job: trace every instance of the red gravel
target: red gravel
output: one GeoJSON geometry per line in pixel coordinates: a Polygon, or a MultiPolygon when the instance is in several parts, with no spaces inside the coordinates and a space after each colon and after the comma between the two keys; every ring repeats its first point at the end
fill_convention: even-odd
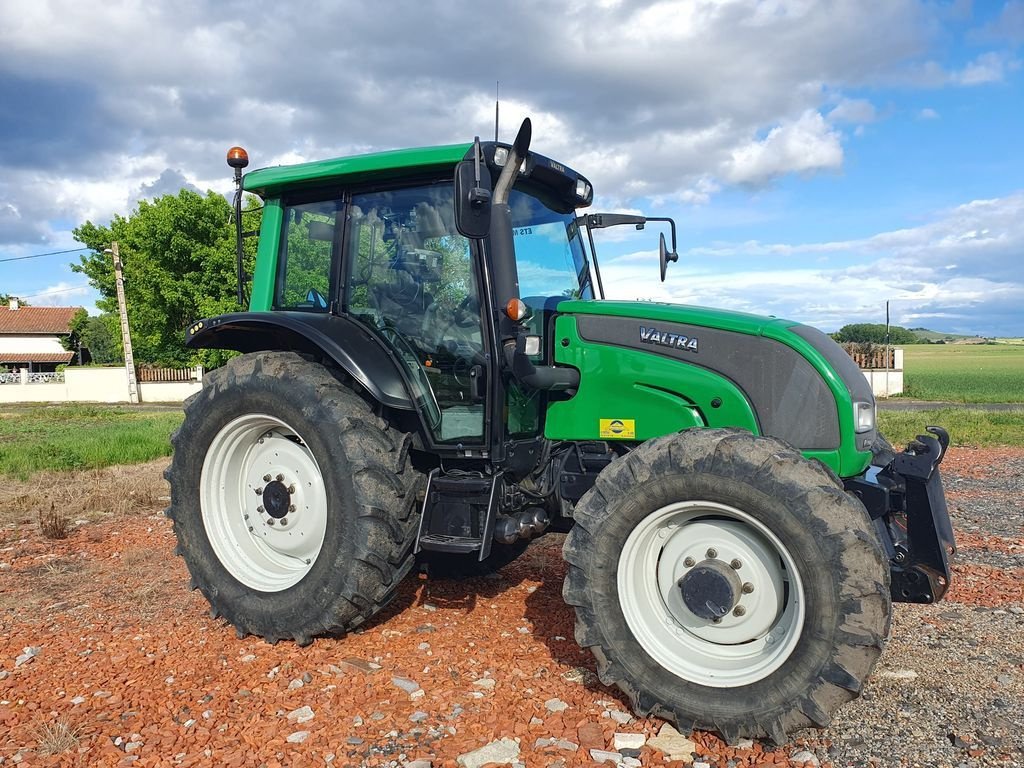
{"type": "MultiPolygon", "coordinates": [[[[67,541],[44,541],[33,524],[7,525],[0,535],[0,609],[0,758],[22,757],[20,765],[101,766],[324,766],[326,755],[335,754],[334,765],[387,765],[398,759],[431,758],[436,766],[455,766],[455,757],[502,737],[519,738],[525,765],[592,765],[588,752],[533,747],[538,738],[601,739],[610,750],[614,731],[656,734],[662,722],[644,719],[617,726],[606,710],[629,711],[623,696],[596,681],[593,658],[574,644],[572,613],[562,602],[561,536],[548,535],[496,577],[460,583],[408,579],[392,607],[363,631],[338,639],[320,639],[305,650],[287,642],[272,647],[256,638],[237,639],[231,627],[209,617],[206,600],[187,589],[188,578],[181,559],[173,556],[174,539],[169,523],[156,508],[145,513],[81,526],[67,541]],[[77,744],[58,755],[44,756],[44,727],[62,718],[77,735],[77,744]],[[415,680],[423,691],[411,695],[392,684],[392,675],[415,680]],[[285,715],[307,705],[315,716],[305,723],[290,722],[285,715]],[[40,648],[36,658],[16,668],[15,659],[28,645],[40,648]],[[543,703],[556,697],[570,706],[551,714],[543,703]],[[303,743],[289,743],[286,737],[298,731],[310,732],[303,743]],[[426,713],[421,723],[409,720],[414,713],[426,713]]],[[[1022,574],[967,563],[957,569],[950,600],[988,605],[1024,601],[1022,574]]],[[[696,733],[697,751],[723,765],[789,765],[793,744],[771,752],[758,743],[749,749],[731,749],[713,735],[696,733]]],[[[998,463],[987,451],[951,451],[950,462],[960,474],[969,473],[979,457],[998,463]]],[[[663,754],[645,746],[640,758],[645,765],[665,765],[663,754]]],[[[992,545],[1020,547],[1019,538],[992,545]]]]}

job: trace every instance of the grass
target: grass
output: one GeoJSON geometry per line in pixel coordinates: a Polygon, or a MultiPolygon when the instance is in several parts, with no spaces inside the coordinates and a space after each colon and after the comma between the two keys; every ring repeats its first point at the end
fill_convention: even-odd
{"type": "Polygon", "coordinates": [[[905,397],[927,400],[967,403],[1024,403],[1024,345],[1006,343],[989,345],[911,345],[904,348],[905,397]]]}
{"type": "Polygon", "coordinates": [[[182,413],[175,411],[152,411],[113,406],[92,405],[7,407],[0,411],[0,475],[24,479],[37,472],[48,470],[60,471],[94,469],[113,465],[145,462],[171,453],[169,435],[182,423],[182,413]]]}
{"type": "Polygon", "coordinates": [[[1000,411],[991,411],[955,406],[931,410],[897,411],[880,409],[878,413],[879,429],[895,447],[901,448],[918,434],[923,434],[925,425],[940,425],[949,432],[952,444],[959,446],[991,446],[995,445],[1024,446],[1024,407],[1000,411]]]}
{"type": "Polygon", "coordinates": [[[62,717],[54,721],[41,723],[38,727],[36,738],[40,754],[47,756],[54,756],[69,751],[78,745],[80,738],[79,729],[71,724],[70,720],[66,717],[62,717]]]}

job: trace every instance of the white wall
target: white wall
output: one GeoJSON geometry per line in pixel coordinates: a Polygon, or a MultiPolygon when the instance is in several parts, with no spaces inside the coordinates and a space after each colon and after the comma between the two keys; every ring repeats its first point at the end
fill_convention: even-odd
{"type": "Polygon", "coordinates": [[[202,386],[201,382],[140,382],[138,386],[141,401],[145,403],[179,403],[201,390],[202,386]]]}
{"type": "MultiPolygon", "coordinates": [[[[61,383],[29,384],[0,384],[0,403],[67,402],[129,403],[128,377],[125,367],[112,368],[70,367],[64,370],[65,381],[61,383]]],[[[139,383],[140,401],[145,402],[180,402],[201,389],[201,382],[157,383],[139,383]]]]}
{"type": "Polygon", "coordinates": [[[875,397],[887,397],[903,393],[904,389],[904,350],[898,347],[893,349],[893,369],[888,371],[882,370],[862,370],[870,385],[875,397]]]}
{"type": "Polygon", "coordinates": [[[7,353],[50,353],[67,354],[68,351],[64,349],[57,336],[37,335],[14,336],[0,335],[0,352],[7,353]]]}
{"type": "Polygon", "coordinates": [[[904,375],[902,370],[893,370],[887,372],[883,370],[871,370],[863,372],[869,383],[876,398],[901,394],[904,389],[904,375]]]}

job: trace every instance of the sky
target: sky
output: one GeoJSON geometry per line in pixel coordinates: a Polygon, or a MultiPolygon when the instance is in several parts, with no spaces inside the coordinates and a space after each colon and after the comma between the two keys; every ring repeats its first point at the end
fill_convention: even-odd
{"type": "Polygon", "coordinates": [[[281,2],[214,0],[0,1],[0,292],[18,295],[35,305],[92,305],[98,295],[69,266],[76,253],[10,260],[79,246],[70,231],[88,219],[99,225],[131,212],[139,201],[188,187],[227,193],[233,188],[224,152],[235,143],[247,147],[253,168],[386,149],[493,138],[495,86],[500,81],[502,139],[510,141],[523,115],[533,119],[533,149],[570,165],[594,182],[594,211],[620,211],[676,218],[679,260],[659,283],[655,225],[642,232],[605,230],[597,243],[608,297],[672,301],[774,315],[832,330],[851,322],[884,322],[888,300],[893,324],[991,336],[1024,336],[1024,0],[833,0],[776,0],[432,2],[281,2]]]}

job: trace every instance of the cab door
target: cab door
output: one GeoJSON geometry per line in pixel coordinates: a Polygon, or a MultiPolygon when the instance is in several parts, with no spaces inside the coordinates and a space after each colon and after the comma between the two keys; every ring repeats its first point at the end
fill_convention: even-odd
{"type": "Polygon", "coordinates": [[[388,345],[405,370],[432,440],[438,444],[480,446],[485,443],[486,394],[479,378],[487,362],[478,272],[473,261],[470,241],[456,231],[451,180],[410,187],[353,191],[347,210],[345,273],[345,311],[374,333],[388,345]]]}

